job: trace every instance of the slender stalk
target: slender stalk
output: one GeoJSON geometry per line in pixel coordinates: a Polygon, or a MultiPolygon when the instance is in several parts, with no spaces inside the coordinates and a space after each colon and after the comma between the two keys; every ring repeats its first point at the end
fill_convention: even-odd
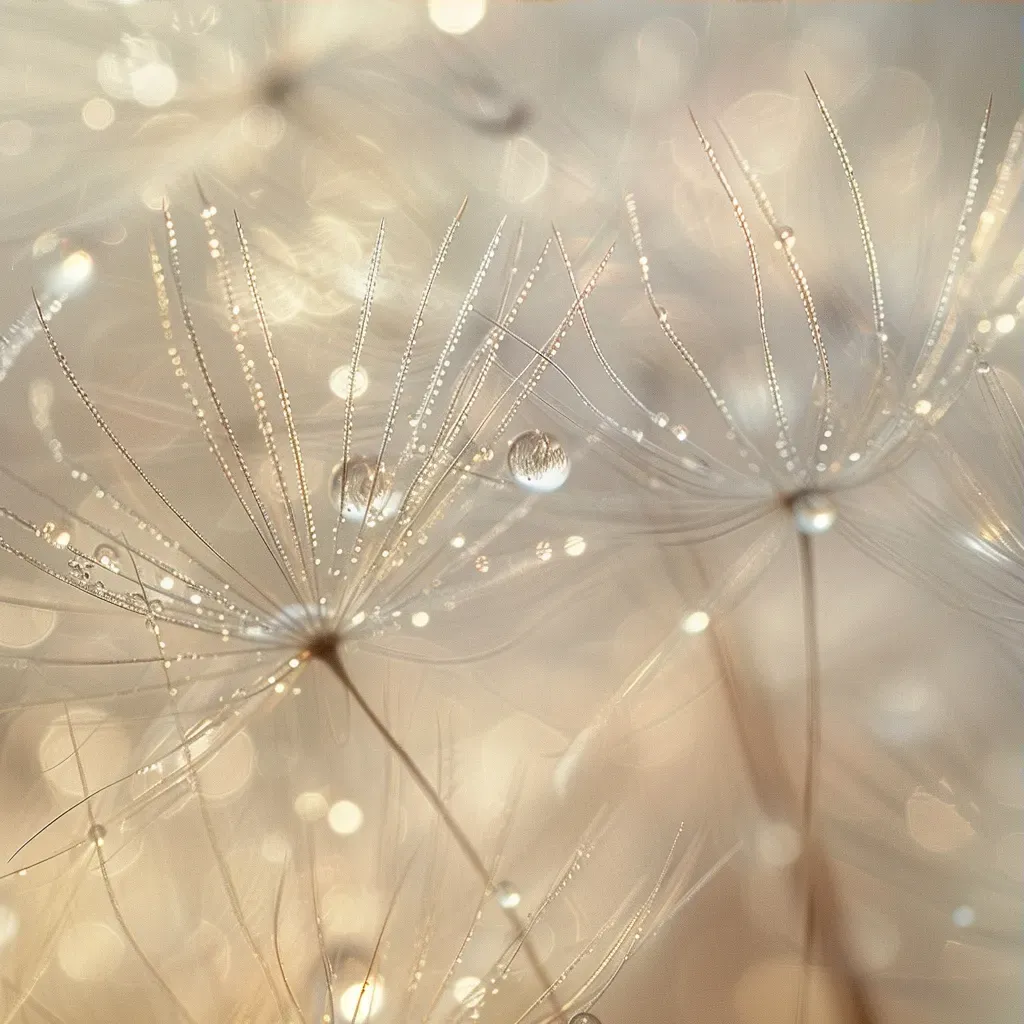
{"type": "MultiPolygon", "coordinates": [[[[473,870],[488,891],[493,889],[492,876],[470,838],[449,810],[433,785],[411,756],[376,713],[352,680],[343,664],[337,648],[336,637],[326,637],[322,643],[311,645],[310,654],[322,662],[335,676],[364,714],[423,794],[446,827],[473,870]]],[[[555,1021],[562,1021],[564,1014],[555,993],[555,985],[543,965],[520,917],[513,908],[501,907],[533,970],[546,991],[555,1021]]]]}
{"type": "MultiPolygon", "coordinates": [[[[817,606],[814,579],[813,543],[810,535],[799,531],[798,543],[804,629],[806,686],[805,740],[801,829],[803,850],[809,849],[811,837],[815,832],[815,810],[821,735],[821,664],[818,637],[817,606]]],[[[802,964],[798,993],[797,1024],[806,1024],[811,961],[815,939],[817,904],[815,881],[812,873],[808,870],[804,910],[802,964]]]]}
{"type": "MultiPolygon", "coordinates": [[[[713,655],[720,669],[727,702],[739,745],[741,755],[759,807],[768,816],[791,820],[797,817],[799,800],[791,785],[780,743],[768,707],[750,707],[756,702],[737,679],[720,626],[713,619],[707,633],[711,642],[713,655]]],[[[790,881],[795,890],[815,893],[816,926],[824,958],[836,974],[841,987],[844,1019],[852,1024],[880,1024],[863,980],[856,968],[842,926],[845,914],[828,855],[814,831],[806,835],[801,856],[791,868],[790,881]]],[[[704,572],[699,559],[694,560],[702,579],[704,572]]]]}

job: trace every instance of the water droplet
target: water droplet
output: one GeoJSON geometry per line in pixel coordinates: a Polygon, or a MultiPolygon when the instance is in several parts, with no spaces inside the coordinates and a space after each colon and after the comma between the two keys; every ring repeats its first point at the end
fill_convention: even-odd
{"type": "Polygon", "coordinates": [[[683,424],[677,424],[670,429],[678,441],[683,442],[687,440],[688,436],[688,430],[683,424]]]}
{"type": "Polygon", "coordinates": [[[106,828],[101,824],[97,823],[89,829],[88,835],[91,842],[98,847],[102,847],[107,833],[106,828]]]}
{"type": "Polygon", "coordinates": [[[564,543],[564,550],[566,554],[571,557],[578,557],[584,553],[586,549],[586,541],[582,536],[576,535],[567,537],[564,543]]]}
{"type": "Polygon", "coordinates": [[[976,372],[981,375],[985,375],[989,373],[991,369],[990,364],[986,361],[979,361],[976,366],[976,372]]]}
{"type": "Polygon", "coordinates": [[[602,1024],[597,1016],[589,1012],[585,1011],[576,1014],[570,1019],[569,1024],[602,1024]]]}
{"type": "Polygon", "coordinates": [[[707,612],[702,610],[698,610],[690,613],[683,618],[681,627],[685,633],[692,635],[696,635],[705,631],[710,623],[710,618],[707,612]]]}
{"type": "Polygon", "coordinates": [[[568,455],[558,440],[551,435],[534,429],[520,435],[510,444],[507,461],[510,473],[518,484],[526,490],[543,493],[554,491],[563,485],[568,478],[570,467],[568,455]]]}
{"type": "Polygon", "coordinates": [[[791,250],[795,244],[795,234],[792,228],[788,226],[779,226],[778,231],[777,238],[773,245],[777,250],[782,250],[783,246],[791,250]]]}
{"type": "Polygon", "coordinates": [[[542,540],[536,546],[536,556],[542,561],[549,561],[552,557],[552,548],[550,542],[546,540],[542,540]]]}
{"type": "Polygon", "coordinates": [[[114,547],[108,544],[99,544],[94,551],[94,559],[102,565],[115,571],[119,569],[118,557],[119,553],[114,547]]]}
{"type": "Polygon", "coordinates": [[[330,497],[335,508],[341,510],[343,519],[360,523],[364,517],[383,517],[389,513],[393,481],[385,466],[381,465],[378,479],[376,461],[360,456],[355,456],[349,459],[347,471],[341,462],[332,469],[330,480],[330,497]],[[345,489],[344,502],[341,493],[343,484],[345,489]],[[372,508],[368,511],[372,496],[372,508]]]}
{"type": "Polygon", "coordinates": [[[495,888],[495,896],[500,906],[504,909],[513,909],[519,906],[521,899],[521,895],[517,889],[509,882],[501,882],[495,888]]]}
{"type": "Polygon", "coordinates": [[[916,402],[914,406],[914,411],[917,416],[927,416],[932,410],[932,402],[926,399],[921,399],[916,402]]]}
{"type": "Polygon", "coordinates": [[[973,908],[967,905],[961,905],[956,908],[952,914],[953,923],[958,927],[964,928],[973,925],[976,919],[976,914],[973,908]]]}
{"type": "Polygon", "coordinates": [[[479,572],[484,573],[489,572],[489,561],[487,557],[481,554],[475,561],[475,567],[479,572]]]}
{"type": "Polygon", "coordinates": [[[819,493],[808,493],[798,496],[792,505],[795,524],[798,531],[806,535],[812,535],[827,532],[835,523],[837,516],[837,511],[835,506],[827,496],[819,493]]]}
{"type": "Polygon", "coordinates": [[[329,387],[333,393],[344,401],[348,400],[351,387],[353,398],[358,398],[365,394],[369,385],[369,378],[366,370],[361,367],[357,367],[353,381],[350,364],[343,364],[332,371],[329,376],[329,387]]]}

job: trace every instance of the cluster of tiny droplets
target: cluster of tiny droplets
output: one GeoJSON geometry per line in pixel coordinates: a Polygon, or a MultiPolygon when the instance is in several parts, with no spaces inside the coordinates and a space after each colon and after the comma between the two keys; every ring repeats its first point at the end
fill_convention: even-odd
{"type": "MultiPolygon", "coordinates": [[[[414,433],[410,443],[414,449],[418,446],[421,428],[433,413],[434,404],[442,388],[447,369],[450,368],[451,355],[461,339],[469,315],[474,309],[474,303],[498,248],[505,222],[503,218],[494,234],[476,271],[466,296],[458,312],[439,359],[436,364],[422,402],[411,423],[414,433]]],[[[418,449],[421,453],[426,450],[422,445],[418,449]]]]}
{"type": "MultiPolygon", "coordinates": [[[[39,324],[36,308],[32,306],[15,319],[0,336],[0,382],[4,379],[9,371],[25,348],[36,338],[42,329],[39,324]]],[[[42,300],[44,318],[48,321],[61,311],[64,301],[69,297],[65,294],[60,296],[42,300]]]]}
{"type": "MultiPolygon", "coordinates": [[[[465,200],[447,230],[427,280],[403,351],[393,389],[391,401],[379,450],[382,456],[393,437],[399,402],[411,363],[413,351],[431,290],[442,265],[445,261],[454,235],[461,222],[461,217],[466,205],[465,200]]],[[[387,487],[381,487],[380,480],[385,478],[385,468],[381,462],[373,470],[366,502],[365,525],[372,528],[380,519],[373,511],[373,500],[379,490],[386,491],[381,514],[386,510],[391,488],[391,479],[387,477],[387,487]]],[[[351,409],[355,396],[355,384],[358,361],[358,350],[354,355],[349,377],[347,417],[351,417],[351,409]]],[[[344,490],[349,467],[343,462],[332,473],[332,487],[337,477],[339,490],[344,490]]],[[[362,527],[355,541],[350,563],[356,564],[362,548],[362,527]]],[[[399,468],[410,452],[418,448],[415,433],[399,462],[399,468]]],[[[330,575],[337,577],[342,573],[332,558],[330,575]]],[[[344,553],[337,541],[337,523],[335,533],[335,558],[344,553]]],[[[339,512],[343,513],[345,495],[339,494],[339,512]]],[[[485,252],[483,269],[489,266],[490,258],[485,252]]],[[[403,562],[400,557],[391,563],[397,568],[403,562]]],[[[418,426],[418,415],[412,426],[418,426]]],[[[398,546],[400,551],[404,543],[400,541],[398,546]]],[[[500,226],[495,238],[500,237],[500,226]]]]}
{"type": "MultiPolygon", "coordinates": [[[[441,389],[446,370],[450,365],[451,352],[460,339],[468,316],[473,308],[472,301],[478,293],[500,241],[503,220],[492,238],[478,269],[441,354],[435,365],[431,381],[419,410],[410,422],[414,432],[400,460],[399,467],[415,452],[426,453],[426,446],[419,443],[420,432],[425,420],[432,414],[434,402],[441,389]]],[[[462,425],[477,394],[474,390],[454,428],[435,442],[435,449],[420,466],[399,509],[396,525],[398,536],[393,546],[387,541],[377,557],[395,567],[401,564],[401,555],[414,533],[411,524],[421,508],[421,499],[427,494],[450,446],[450,439],[462,425]]],[[[458,216],[450,228],[444,246],[438,256],[431,277],[431,281],[444,259],[451,236],[458,225],[458,216]]],[[[406,350],[410,349],[417,330],[422,323],[421,315],[426,296],[426,290],[406,350]]],[[[351,562],[356,563],[362,546],[358,537],[351,562]]]]}
{"type": "Polygon", "coordinates": [[[952,332],[947,331],[944,343],[936,349],[936,344],[940,337],[940,331],[957,282],[957,270],[966,239],[968,218],[972,212],[979,184],[990,111],[990,106],[986,113],[977,141],[966,194],[955,236],[954,244],[945,279],[931,327],[926,337],[919,360],[931,351],[927,361],[914,376],[910,386],[913,391],[927,385],[948,343],[948,339],[952,332]]]}
{"type": "MultiPolygon", "coordinates": [[[[240,307],[217,233],[215,219],[218,208],[208,203],[202,211],[201,216],[207,231],[210,254],[215,263],[216,273],[228,311],[230,332],[235,341],[235,350],[257,420],[258,427],[273,468],[278,495],[283,500],[287,493],[284,470],[277,447],[272,423],[268,414],[264,389],[255,375],[255,361],[248,355],[246,347],[246,331],[240,316],[240,307]]],[[[271,520],[260,507],[276,549],[281,555],[287,571],[294,583],[294,572],[271,520]]],[[[297,531],[289,502],[285,501],[285,515],[297,544],[297,531]]],[[[300,573],[305,580],[305,567],[300,565],[300,573]]],[[[261,501],[254,488],[257,504],[261,501]]]]}
{"type": "MultiPolygon", "coordinates": [[[[490,333],[486,347],[485,365],[465,402],[459,415],[436,445],[436,449],[420,468],[400,509],[396,525],[399,532],[398,551],[402,551],[414,534],[411,524],[420,506],[420,498],[428,491],[451,446],[451,441],[463,426],[483,385],[484,376],[494,360],[502,329],[508,328],[531,289],[544,256],[548,248],[546,244],[540,258],[531,270],[501,328],[490,333]]],[[[473,309],[469,299],[477,293],[487,269],[492,261],[500,236],[500,226],[481,263],[464,307],[467,315],[473,309]]],[[[479,572],[486,573],[490,567],[488,559],[482,555],[473,563],[479,572]]],[[[394,552],[386,547],[380,553],[380,559],[393,559],[394,552]]],[[[451,348],[445,347],[442,362],[446,362],[451,348]]],[[[414,427],[417,431],[422,417],[418,415],[414,427]]],[[[448,340],[459,339],[454,330],[448,340]]],[[[417,434],[410,443],[408,451],[414,447],[417,434]]],[[[426,402],[422,407],[424,416],[428,414],[426,402]]],[[[463,470],[472,471],[472,465],[466,465],[463,470]]],[[[496,435],[503,428],[499,425],[496,435]]],[[[476,453],[482,457],[487,453],[476,453]]]]}
{"type": "MultiPolygon", "coordinates": [[[[671,323],[667,309],[657,302],[650,281],[650,262],[645,252],[635,197],[631,193],[625,198],[632,240],[637,257],[646,296],[656,312],[660,329],[694,374],[725,421],[727,428],[727,436],[730,440],[738,438],[736,423],[729,408],[688,348],[682,342],[671,323]]],[[[668,428],[679,442],[689,441],[689,432],[683,424],[677,424],[668,428]]],[[[668,426],[668,419],[660,413],[654,421],[660,426],[668,426]]],[[[754,461],[747,466],[754,473],[760,473],[760,466],[754,461]]],[[[750,451],[743,445],[739,450],[740,456],[746,458],[750,451]]],[[[689,468],[693,468],[686,461],[694,462],[688,455],[682,462],[689,468]]]]}

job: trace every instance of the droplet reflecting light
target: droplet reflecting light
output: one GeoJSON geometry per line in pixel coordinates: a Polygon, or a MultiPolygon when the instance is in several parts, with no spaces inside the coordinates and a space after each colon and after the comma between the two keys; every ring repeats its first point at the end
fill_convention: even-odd
{"type": "Polygon", "coordinates": [[[699,634],[706,630],[710,622],[710,617],[705,611],[697,610],[684,617],[681,624],[681,627],[685,633],[692,635],[699,634]]]}
{"type": "Polygon", "coordinates": [[[828,497],[822,494],[814,493],[810,493],[799,496],[793,503],[794,522],[798,531],[806,535],[820,534],[828,531],[835,523],[837,516],[837,511],[834,505],[828,497]]]}
{"type": "Polygon", "coordinates": [[[378,1014],[384,1003],[384,989],[382,981],[378,978],[370,978],[369,981],[352,984],[343,991],[338,999],[338,1011],[348,1024],[362,1024],[378,1014]]]}
{"type": "Polygon", "coordinates": [[[526,490],[542,493],[554,491],[563,485],[569,476],[570,466],[568,455],[556,437],[534,429],[520,435],[510,444],[507,461],[510,473],[518,484],[526,490]]]}
{"type": "Polygon", "coordinates": [[[341,462],[332,469],[329,486],[331,501],[336,509],[340,509],[345,520],[359,522],[365,517],[369,520],[387,515],[391,507],[392,479],[383,463],[378,473],[376,461],[360,456],[349,458],[347,472],[341,462]],[[341,493],[343,486],[345,493],[343,502],[341,493]]]}
{"type": "Polygon", "coordinates": [[[502,882],[497,885],[495,889],[495,895],[500,906],[504,909],[513,909],[519,906],[521,900],[521,896],[517,889],[508,882],[502,882]]]}
{"type": "Polygon", "coordinates": [[[484,17],[487,5],[486,0],[428,0],[427,6],[429,18],[438,29],[451,35],[462,35],[473,29],[484,17]]]}
{"type": "Polygon", "coordinates": [[[353,398],[358,398],[365,394],[369,385],[369,378],[365,369],[361,367],[356,368],[354,382],[352,378],[352,373],[350,364],[343,364],[332,371],[329,377],[329,388],[338,397],[346,401],[348,400],[351,386],[353,398]]]}
{"type": "Polygon", "coordinates": [[[360,807],[355,803],[349,800],[339,800],[331,806],[328,815],[328,824],[332,831],[340,835],[351,835],[358,831],[364,821],[364,815],[360,807]]]}

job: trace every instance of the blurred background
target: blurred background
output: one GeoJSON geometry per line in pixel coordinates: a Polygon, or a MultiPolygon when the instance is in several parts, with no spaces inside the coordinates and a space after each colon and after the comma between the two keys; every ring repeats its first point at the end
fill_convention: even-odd
{"type": "MultiPolygon", "coordinates": [[[[734,496],[676,494],[660,454],[623,439],[651,426],[604,372],[578,316],[548,371],[410,561],[418,573],[381,589],[373,631],[353,636],[345,664],[479,849],[491,879],[485,887],[399,762],[325,669],[313,664],[267,688],[280,651],[172,624],[156,657],[145,617],[78,592],[10,548],[67,571],[69,545],[130,586],[136,545],[186,575],[191,537],[108,443],[60,370],[37,319],[33,289],[79,382],[147,473],[234,567],[260,577],[251,536],[220,475],[166,350],[190,348],[177,309],[160,311],[149,245],[168,263],[163,207],[171,204],[184,291],[219,387],[267,495],[274,485],[234,350],[214,249],[227,251],[243,297],[232,212],[242,223],[293,408],[316,510],[328,517],[349,400],[357,453],[375,456],[410,326],[448,224],[470,199],[430,297],[396,423],[406,432],[496,229],[502,230],[452,364],[458,368],[504,314],[543,254],[485,402],[558,331],[576,297],[551,233],[557,228],[581,288],[615,242],[586,310],[603,352],[646,407],[716,454],[725,434],[712,402],[659,329],[643,289],[624,196],[634,195],[659,301],[749,433],[772,440],[745,242],[692,125],[729,134],[796,237],[849,407],[868,398],[872,299],[849,189],[806,78],[810,76],[839,126],[869,213],[896,363],[910,368],[940,293],[987,103],[993,101],[980,195],[987,196],[1022,106],[1021,9],[1003,3],[677,3],[613,0],[8,0],[0,14],[0,466],[0,854],[0,1018],[3,1022],[542,1021],[587,1010],[603,1024],[636,1020],[763,1024],[800,1019],[818,1023],[848,1021],[842,973],[821,949],[802,972],[803,899],[792,883],[800,826],[763,792],[801,786],[807,675],[797,538],[762,481],[745,482],[742,526],[705,542],[686,517],[728,521],[734,496]],[[549,492],[522,487],[507,459],[512,438],[539,429],[561,444],[572,468],[549,492]],[[729,697],[737,691],[780,760],[778,778],[751,778],[729,697]],[[366,351],[351,387],[352,349],[380,222],[386,230],[366,351]],[[521,915],[528,944],[511,929],[506,912],[521,915]]],[[[866,983],[878,1022],[1007,1024],[1020,1019],[1024,851],[1020,616],[995,625],[970,596],[944,594],[945,548],[922,548],[914,581],[838,531],[815,541],[822,714],[818,827],[841,898],[849,969],[866,983]]],[[[765,287],[782,391],[796,417],[810,409],[815,365],[785,266],[766,270],[765,287]]],[[[948,435],[968,463],[992,441],[969,407],[948,435]]],[[[990,356],[1012,388],[1022,377],[1017,322],[990,356]]],[[[1020,608],[1020,574],[998,600],[1020,608]]],[[[190,604],[176,574],[164,600],[190,604]]],[[[265,358],[249,311],[249,354],[265,358]]]]}

